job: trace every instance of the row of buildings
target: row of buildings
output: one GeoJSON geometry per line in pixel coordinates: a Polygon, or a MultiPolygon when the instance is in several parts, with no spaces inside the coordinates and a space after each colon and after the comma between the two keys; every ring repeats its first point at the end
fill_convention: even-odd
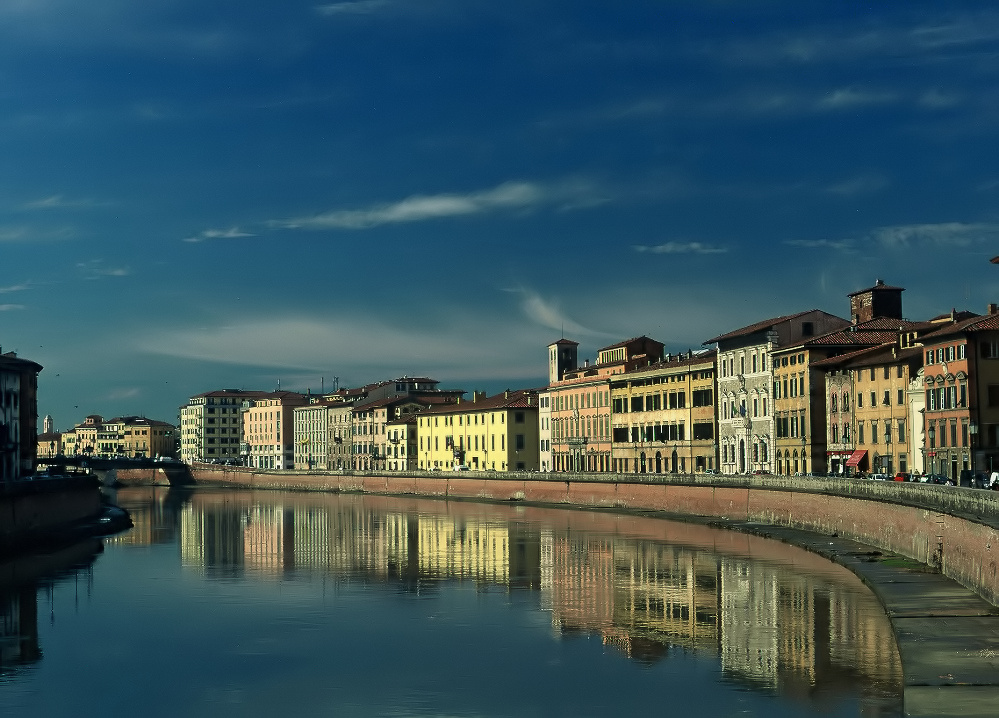
{"type": "Polygon", "coordinates": [[[549,345],[549,385],[542,391],[542,405],[551,405],[551,445],[550,466],[556,471],[771,473],[775,474],[938,473],[957,481],[966,472],[999,469],[999,310],[991,303],[983,315],[954,311],[919,322],[903,318],[901,288],[878,283],[849,295],[849,320],[815,309],[763,320],[707,339],[708,350],[660,356],[663,344],[641,337],[599,350],[595,364],[577,363],[577,343],[563,339],[549,345]]]}
{"type": "Polygon", "coordinates": [[[139,458],[176,457],[177,434],[175,425],[141,416],[127,416],[105,419],[98,414],[86,416],[84,421],[68,431],[58,432],[53,430],[51,415],[43,418],[43,431],[37,437],[37,458],[42,459],[58,456],[83,456],[139,458]]]}
{"type": "Polygon", "coordinates": [[[180,411],[180,459],[185,462],[232,463],[267,469],[344,470],[439,470],[465,467],[501,471],[539,469],[538,390],[509,391],[492,397],[474,391],[469,399],[462,390],[442,390],[435,379],[404,377],[351,389],[343,389],[317,396],[287,391],[267,392],[226,389],[195,395],[180,411]]]}
{"type": "Polygon", "coordinates": [[[878,281],[871,287],[849,294],[849,319],[816,309],[761,320],[707,339],[702,349],[672,355],[661,342],[642,335],[598,350],[595,361],[580,360],[577,342],[562,337],[548,346],[548,384],[494,395],[442,389],[435,379],[408,377],[319,394],[224,389],[196,395],[181,407],[178,427],[143,417],[89,418],[69,432],[53,433],[49,420],[37,440],[37,364],[0,352],[0,478],[29,474],[37,456],[72,455],[177,456],[184,462],[232,463],[267,469],[391,471],[458,470],[635,473],[769,473],[778,474],[935,473],[956,480],[970,472],[999,470],[999,308],[991,303],[983,314],[952,311],[920,321],[903,317],[901,288],[878,281]]]}
{"type": "Polygon", "coordinates": [[[192,397],[180,412],[180,458],[187,462],[238,463],[260,468],[388,471],[460,469],[510,471],[649,473],[772,473],[776,474],[937,473],[957,480],[963,472],[999,469],[999,310],[991,304],[983,315],[953,311],[918,322],[902,317],[902,289],[878,280],[874,286],[849,294],[849,319],[815,309],[763,320],[707,339],[703,349],[671,355],[663,343],[642,335],[598,350],[595,361],[579,360],[577,342],[562,337],[548,346],[548,385],[502,393],[493,396],[439,388],[436,379],[408,377],[314,396],[295,392],[213,391],[192,397]]]}

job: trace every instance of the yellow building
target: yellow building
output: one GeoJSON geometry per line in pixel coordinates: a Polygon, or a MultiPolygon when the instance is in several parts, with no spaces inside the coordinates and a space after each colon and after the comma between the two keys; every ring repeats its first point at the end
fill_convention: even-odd
{"type": "Polygon", "coordinates": [[[539,469],[539,430],[537,393],[529,390],[505,391],[491,398],[475,392],[472,400],[431,406],[418,415],[417,425],[419,468],[427,470],[455,470],[462,469],[500,471],[533,471],[539,469]]]}
{"type": "Polygon", "coordinates": [[[158,456],[176,456],[176,448],[177,434],[176,427],[168,423],[137,416],[128,416],[110,419],[102,422],[97,431],[97,454],[109,456],[118,455],[134,458],[152,458],[158,456]]]}
{"type": "Polygon", "coordinates": [[[59,432],[40,433],[37,437],[37,451],[36,455],[39,460],[54,457],[62,453],[63,443],[63,435],[59,432]]]}
{"type": "Polygon", "coordinates": [[[77,443],[78,439],[76,429],[74,429],[64,432],[62,432],[60,442],[60,452],[66,456],[74,456],[78,454],[77,443]]]}
{"type": "Polygon", "coordinates": [[[386,433],[387,442],[385,448],[385,468],[390,471],[406,471],[418,468],[418,437],[417,416],[413,414],[407,414],[398,418],[388,421],[386,433]]]}
{"type": "Polygon", "coordinates": [[[922,348],[918,346],[900,349],[896,343],[865,354],[852,361],[850,367],[853,383],[854,436],[856,449],[866,451],[870,468],[874,472],[892,476],[897,472],[911,472],[912,457],[916,448],[913,443],[913,428],[908,419],[909,384],[922,366],[922,348]]]}
{"type": "Polygon", "coordinates": [[[774,384],[773,388],[775,429],[775,474],[810,474],[825,475],[835,462],[837,472],[840,461],[833,462],[831,457],[843,458],[842,441],[832,441],[831,423],[833,419],[826,375],[836,362],[829,364],[827,360],[865,348],[900,346],[900,337],[907,337],[918,328],[919,324],[897,317],[876,317],[860,324],[856,324],[791,345],[773,349],[772,354],[774,384]]]}
{"type": "Polygon", "coordinates": [[[625,473],[678,473],[699,472],[717,468],[715,421],[716,391],[715,350],[696,353],[689,352],[676,356],[667,355],[663,361],[614,376],[610,381],[613,424],[613,463],[615,471],[625,473]]]}

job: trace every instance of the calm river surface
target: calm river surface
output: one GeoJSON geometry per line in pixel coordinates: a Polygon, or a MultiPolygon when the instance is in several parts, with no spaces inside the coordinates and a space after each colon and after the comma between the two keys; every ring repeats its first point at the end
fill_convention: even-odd
{"type": "Polygon", "coordinates": [[[367,496],[144,488],[120,490],[115,500],[132,513],[135,529],[111,539],[0,567],[0,716],[436,716],[601,716],[605,715],[800,716],[901,716],[901,666],[889,624],[880,605],[854,575],[809,553],[775,542],[695,525],[606,513],[367,496]]]}

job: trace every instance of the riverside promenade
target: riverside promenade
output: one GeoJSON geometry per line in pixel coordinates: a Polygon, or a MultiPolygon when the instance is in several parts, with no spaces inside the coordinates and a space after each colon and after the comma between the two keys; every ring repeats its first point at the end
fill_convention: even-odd
{"type": "MultiPolygon", "coordinates": [[[[504,474],[480,472],[332,473],[293,471],[265,471],[195,464],[185,477],[172,472],[170,483],[262,490],[322,491],[421,496],[450,500],[515,502],[650,515],[700,522],[800,545],[855,572],[879,598],[894,628],[904,674],[904,708],[906,716],[999,716],[999,560],[999,493],[947,486],[811,477],[633,474],[504,474]]],[[[166,473],[155,470],[119,471],[118,480],[125,484],[168,483],[166,473]]]]}

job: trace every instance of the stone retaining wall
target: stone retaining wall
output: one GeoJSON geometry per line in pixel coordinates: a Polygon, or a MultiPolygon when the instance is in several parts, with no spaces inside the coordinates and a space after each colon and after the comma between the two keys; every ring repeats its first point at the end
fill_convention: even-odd
{"type": "Polygon", "coordinates": [[[22,482],[7,486],[0,496],[0,554],[23,549],[43,541],[47,536],[64,528],[99,515],[102,509],[101,496],[97,486],[92,480],[75,481],[41,479],[36,481],[22,482]]]}

